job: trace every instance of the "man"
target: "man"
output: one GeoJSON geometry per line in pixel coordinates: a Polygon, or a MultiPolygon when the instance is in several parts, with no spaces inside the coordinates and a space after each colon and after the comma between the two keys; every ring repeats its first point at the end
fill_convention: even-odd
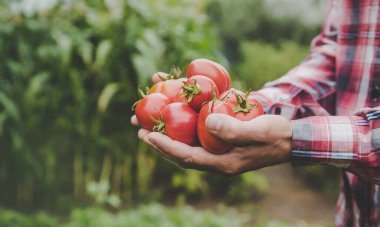
{"type": "MultiPolygon", "coordinates": [[[[209,130],[217,136],[235,145],[233,149],[226,154],[214,155],[199,147],[191,147],[175,141],[161,134],[140,129],[138,137],[154,148],[161,154],[185,167],[203,170],[214,170],[227,174],[235,174],[290,161],[293,165],[326,164],[337,166],[342,169],[342,181],[341,192],[337,203],[335,226],[380,226],[380,192],[379,188],[380,178],[380,29],[380,6],[378,1],[333,0],[321,34],[313,40],[311,50],[306,60],[278,80],[268,83],[265,87],[255,93],[267,110],[268,114],[247,122],[242,122],[225,115],[213,114],[207,118],[206,123],[209,130]]],[[[152,80],[157,81],[159,77],[155,75],[152,80]]],[[[133,116],[132,123],[138,124],[133,116]]]]}

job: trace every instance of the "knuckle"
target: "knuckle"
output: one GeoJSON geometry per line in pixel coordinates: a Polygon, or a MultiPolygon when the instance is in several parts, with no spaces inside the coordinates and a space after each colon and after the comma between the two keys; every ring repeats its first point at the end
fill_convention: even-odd
{"type": "Polygon", "coordinates": [[[233,162],[228,162],[230,163],[226,163],[226,165],[224,165],[221,171],[224,175],[229,176],[233,176],[239,173],[239,169],[237,165],[233,162]]]}
{"type": "Polygon", "coordinates": [[[226,168],[223,172],[224,175],[229,176],[233,176],[237,174],[238,173],[235,169],[230,167],[231,168],[226,168]]]}
{"type": "Polygon", "coordinates": [[[181,165],[182,167],[187,169],[192,167],[192,166],[194,163],[193,157],[189,154],[188,154],[184,156],[182,160],[181,165]]]}

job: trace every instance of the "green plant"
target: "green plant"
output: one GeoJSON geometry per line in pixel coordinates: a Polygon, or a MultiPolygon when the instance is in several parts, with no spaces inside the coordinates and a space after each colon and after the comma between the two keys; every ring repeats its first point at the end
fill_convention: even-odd
{"type": "Polygon", "coordinates": [[[284,42],[291,41],[298,43],[305,46],[310,44],[311,39],[320,31],[320,26],[305,23],[298,15],[276,16],[276,9],[270,8],[266,2],[262,0],[254,0],[250,1],[242,0],[212,0],[208,6],[208,15],[212,18],[212,22],[218,30],[219,35],[223,41],[224,52],[231,64],[230,67],[232,74],[239,73],[239,68],[237,66],[240,62],[245,60],[242,50],[242,43],[246,41],[258,41],[266,43],[270,43],[278,47],[284,42]]]}
{"type": "Polygon", "coordinates": [[[244,89],[251,88],[255,90],[260,89],[265,83],[273,80],[285,74],[292,68],[298,65],[306,56],[309,49],[294,42],[287,42],[281,43],[279,48],[272,44],[260,42],[243,42],[241,46],[241,50],[243,54],[243,60],[239,65],[239,73],[237,77],[241,84],[236,84],[236,87],[243,87],[244,89]]]}
{"type": "Polygon", "coordinates": [[[188,206],[168,208],[158,204],[151,204],[141,206],[136,209],[122,211],[114,214],[98,209],[86,209],[76,210],[71,214],[70,221],[63,226],[67,227],[74,226],[136,226],[169,226],[187,226],[191,227],[202,226],[227,226],[245,226],[246,222],[249,220],[246,214],[239,214],[236,210],[231,208],[219,207],[216,211],[208,210],[196,210],[188,206]]]}
{"type": "Polygon", "coordinates": [[[249,215],[243,213],[239,213],[236,209],[227,207],[221,206],[213,210],[209,209],[198,210],[188,206],[166,207],[155,203],[142,205],[133,209],[124,210],[114,213],[98,208],[85,208],[73,210],[68,217],[60,217],[45,213],[29,214],[25,214],[10,210],[0,209],[0,226],[44,227],[52,227],[56,226],[71,227],[88,227],[86,226],[101,227],[105,226],[114,227],[131,226],[148,227],[152,226],[163,227],[179,226],[190,227],[195,227],[199,226],[206,227],[215,227],[246,226],[249,219],[249,215]]]}
{"type": "MultiPolygon", "coordinates": [[[[204,6],[202,2],[159,0],[100,1],[81,0],[77,1],[55,1],[51,4],[39,4],[31,5],[26,1],[8,1],[0,5],[0,151],[0,185],[2,189],[0,203],[14,207],[29,207],[35,205],[42,207],[54,207],[61,198],[74,198],[80,202],[87,202],[86,185],[107,183],[108,189],[101,194],[118,196],[127,204],[156,195],[151,188],[152,184],[160,185],[153,179],[170,178],[178,170],[174,167],[158,168],[156,155],[137,141],[137,129],[130,126],[130,118],[133,113],[130,108],[137,99],[137,84],[146,85],[152,73],[159,70],[167,70],[173,65],[184,66],[194,58],[201,57],[221,59],[216,34],[208,23],[202,10],[204,6]]],[[[158,191],[164,191],[166,186],[158,186],[158,191]]]]}
{"type": "Polygon", "coordinates": [[[10,226],[31,227],[50,227],[57,226],[59,221],[55,218],[51,216],[46,213],[41,212],[33,215],[25,215],[25,214],[10,210],[4,209],[0,209],[0,226],[10,226]]]}

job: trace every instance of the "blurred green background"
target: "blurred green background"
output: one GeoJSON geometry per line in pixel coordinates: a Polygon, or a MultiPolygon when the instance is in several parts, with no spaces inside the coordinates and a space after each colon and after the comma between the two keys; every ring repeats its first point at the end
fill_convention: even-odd
{"type": "Polygon", "coordinates": [[[14,0],[0,2],[0,226],[268,226],[327,226],[333,221],[328,217],[316,218],[289,214],[284,217],[273,215],[273,207],[288,202],[280,200],[300,188],[310,197],[298,199],[294,207],[315,210],[310,201],[324,202],[331,211],[337,195],[337,170],[325,167],[293,168],[286,166],[229,177],[216,174],[183,169],[165,160],[137,139],[137,128],[130,126],[131,106],[138,98],[136,90],[139,84],[149,87],[152,73],[158,71],[168,71],[173,64],[185,71],[191,60],[198,58],[208,58],[224,65],[233,77],[233,87],[241,89],[259,89],[266,82],[281,76],[305,58],[311,40],[319,31],[327,6],[327,2],[316,0],[300,1],[249,0],[14,0]],[[275,188],[284,188],[285,192],[278,201],[270,202],[275,188]],[[294,180],[279,183],[273,179],[283,179],[288,177],[294,180]]]}

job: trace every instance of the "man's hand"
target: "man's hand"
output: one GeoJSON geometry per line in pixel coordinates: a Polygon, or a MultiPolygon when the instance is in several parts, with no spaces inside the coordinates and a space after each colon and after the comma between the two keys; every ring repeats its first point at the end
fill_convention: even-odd
{"type": "MultiPolygon", "coordinates": [[[[162,134],[141,129],[138,131],[138,137],[158,151],[162,155],[186,168],[221,172],[228,175],[232,175],[290,161],[291,142],[292,132],[289,120],[281,116],[273,115],[262,115],[250,121],[241,121],[226,115],[220,114],[211,114],[206,120],[206,125],[209,131],[224,140],[234,144],[234,147],[226,153],[222,154],[212,154],[200,147],[192,147],[174,140],[162,134]]],[[[131,123],[137,125],[138,123],[136,118],[132,116],[131,123]]]]}

